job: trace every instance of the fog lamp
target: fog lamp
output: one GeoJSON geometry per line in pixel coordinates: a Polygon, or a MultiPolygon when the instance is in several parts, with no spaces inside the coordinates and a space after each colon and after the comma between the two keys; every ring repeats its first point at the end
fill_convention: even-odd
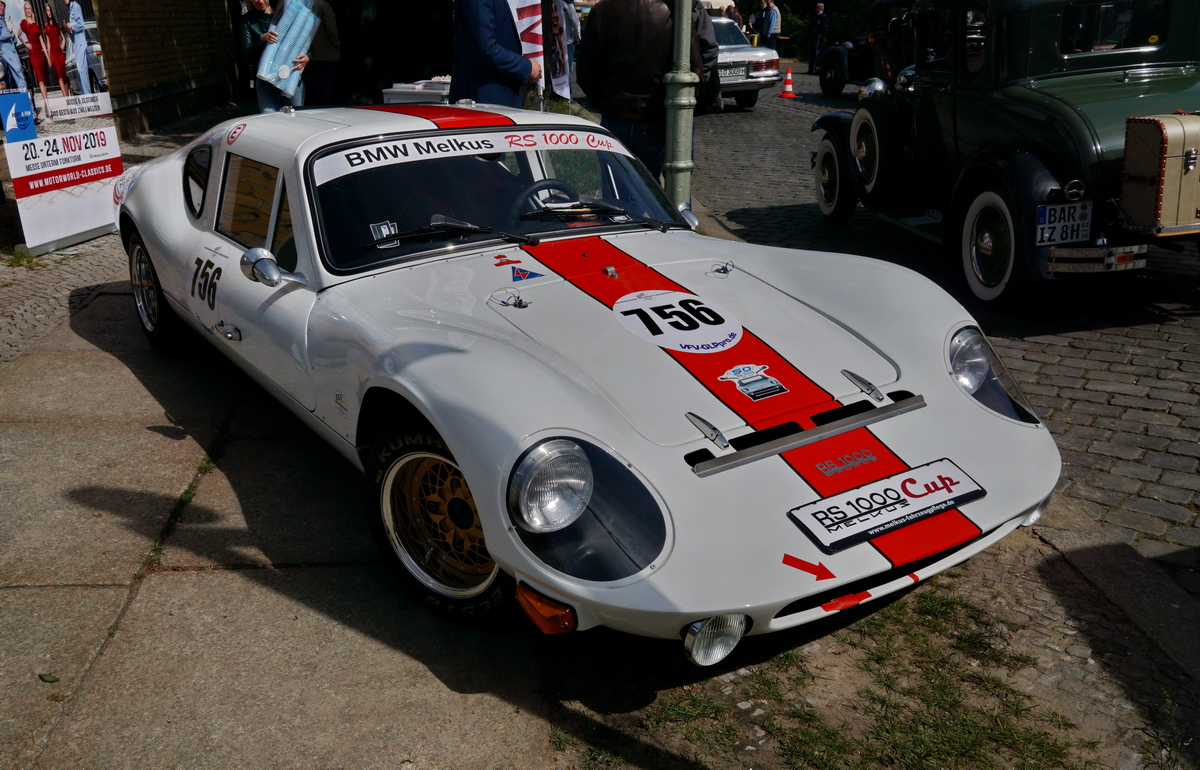
{"type": "Polygon", "coordinates": [[[687,627],[684,639],[685,653],[690,662],[698,666],[709,666],[717,663],[729,655],[743,636],[747,628],[747,616],[739,614],[727,614],[712,617],[693,623],[687,627]]]}

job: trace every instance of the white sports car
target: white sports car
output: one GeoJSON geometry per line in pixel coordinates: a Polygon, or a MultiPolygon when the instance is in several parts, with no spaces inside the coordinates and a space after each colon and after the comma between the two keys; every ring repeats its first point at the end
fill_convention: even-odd
{"type": "Polygon", "coordinates": [[[967,312],[929,280],[897,266],[853,256],[767,248],[698,236],[630,153],[599,126],[571,117],[477,106],[404,105],[267,114],[223,123],[180,152],[132,169],[115,185],[116,216],[128,252],[138,318],[153,343],[166,345],[185,322],[211,341],[366,474],[374,493],[373,529],[386,561],[428,604],[451,615],[482,615],[513,596],[542,631],[553,633],[602,626],[653,637],[682,638],[689,658],[702,666],[722,659],[743,636],[789,628],[911,585],[965,559],[1040,515],[1060,473],[1056,446],[967,312]]]}

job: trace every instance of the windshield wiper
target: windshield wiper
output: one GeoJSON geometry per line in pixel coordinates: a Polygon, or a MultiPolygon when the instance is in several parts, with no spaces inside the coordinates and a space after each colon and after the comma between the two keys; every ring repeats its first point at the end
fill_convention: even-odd
{"type": "Polygon", "coordinates": [[[491,227],[485,227],[476,225],[439,214],[433,214],[428,226],[378,238],[365,244],[364,251],[380,247],[388,247],[401,241],[435,237],[454,234],[493,233],[500,238],[529,245],[538,245],[539,239],[525,235],[496,231],[491,227]]]}
{"type": "Polygon", "coordinates": [[[586,202],[580,201],[563,204],[543,204],[543,208],[523,214],[520,218],[540,218],[553,216],[594,215],[601,213],[622,215],[659,230],[665,232],[672,227],[684,227],[677,223],[660,221],[628,210],[602,200],[594,200],[586,202]]]}

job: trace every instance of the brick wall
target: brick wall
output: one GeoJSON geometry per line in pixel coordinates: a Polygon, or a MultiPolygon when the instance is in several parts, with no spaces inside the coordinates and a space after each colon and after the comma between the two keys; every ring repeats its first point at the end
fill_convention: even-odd
{"type": "Polygon", "coordinates": [[[204,108],[229,101],[235,95],[236,61],[228,0],[93,0],[118,131],[123,138],[204,108]]]}

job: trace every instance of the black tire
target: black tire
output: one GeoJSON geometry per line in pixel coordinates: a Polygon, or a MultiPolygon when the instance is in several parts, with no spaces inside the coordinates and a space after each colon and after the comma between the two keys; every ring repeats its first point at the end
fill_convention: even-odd
{"type": "Polygon", "coordinates": [[[817,200],[819,208],[826,220],[833,223],[844,223],[853,213],[857,203],[857,198],[853,182],[831,139],[826,135],[819,144],[816,157],[815,179],[817,200]]]}
{"type": "Polygon", "coordinates": [[[441,614],[463,618],[475,618],[491,614],[508,602],[515,588],[513,580],[498,568],[487,549],[479,516],[463,473],[442,440],[434,431],[395,426],[384,433],[371,450],[366,468],[371,495],[370,527],[377,545],[389,568],[422,603],[441,614]]]}
{"type": "Polygon", "coordinates": [[[880,208],[887,204],[890,188],[894,185],[900,151],[895,128],[894,112],[890,104],[879,98],[871,98],[863,101],[854,116],[850,131],[850,146],[863,188],[865,202],[873,208],[880,208]]]}
{"type": "Polygon", "coordinates": [[[130,237],[127,246],[130,273],[135,309],[141,327],[151,344],[160,349],[169,349],[178,343],[184,325],[169,304],[164,294],[151,258],[139,234],[135,231],[130,237]]]}
{"type": "Polygon", "coordinates": [[[89,81],[92,93],[100,93],[107,90],[101,86],[100,82],[96,74],[89,69],[89,81]]]}
{"type": "Polygon", "coordinates": [[[1011,300],[1024,294],[1032,285],[1032,273],[1031,252],[1022,219],[1006,193],[996,185],[979,188],[967,201],[959,223],[958,249],[964,276],[969,289],[977,299],[988,302],[1011,300]]]}
{"type": "Polygon", "coordinates": [[[819,73],[820,86],[823,94],[828,97],[835,97],[841,94],[844,89],[846,82],[842,77],[835,61],[827,61],[822,66],[819,73]]]}
{"type": "Polygon", "coordinates": [[[735,102],[739,108],[747,110],[752,109],[757,103],[759,96],[759,90],[746,91],[736,92],[734,95],[735,102]]]}

